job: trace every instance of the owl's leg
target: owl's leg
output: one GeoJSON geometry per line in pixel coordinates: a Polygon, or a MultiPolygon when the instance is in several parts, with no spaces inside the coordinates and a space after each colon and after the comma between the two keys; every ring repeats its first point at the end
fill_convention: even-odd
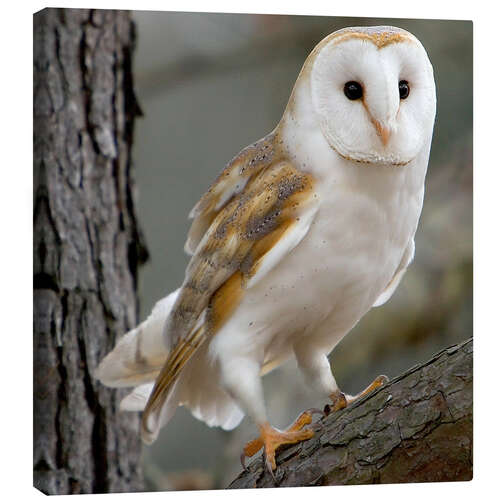
{"type": "Polygon", "coordinates": [[[327,357],[327,354],[317,350],[317,348],[312,346],[305,338],[302,342],[298,343],[294,346],[294,352],[299,367],[304,377],[306,384],[326,396],[340,392],[334,377],[332,373],[330,364],[327,357]]]}
{"type": "Polygon", "coordinates": [[[271,472],[276,468],[275,451],[280,445],[296,443],[311,438],[314,432],[310,429],[301,428],[311,422],[311,412],[304,412],[290,428],[281,431],[271,426],[267,420],[260,374],[261,367],[259,363],[247,358],[221,357],[219,361],[221,372],[221,381],[226,390],[257,425],[260,432],[260,436],[246,445],[243,452],[242,459],[252,456],[264,446],[266,465],[271,472]]]}
{"type": "Polygon", "coordinates": [[[358,394],[354,396],[344,394],[338,387],[331,371],[331,367],[326,354],[318,352],[316,348],[310,348],[311,343],[306,339],[295,346],[294,350],[299,367],[304,375],[307,383],[313,386],[327,396],[332,400],[332,405],[327,407],[326,412],[337,411],[358,400],[385,384],[388,380],[387,376],[382,375],[376,378],[371,384],[358,394]]]}

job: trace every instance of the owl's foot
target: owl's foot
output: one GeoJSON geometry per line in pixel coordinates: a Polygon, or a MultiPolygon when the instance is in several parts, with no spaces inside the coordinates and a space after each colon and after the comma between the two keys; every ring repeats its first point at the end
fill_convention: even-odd
{"type": "Polygon", "coordinates": [[[346,395],[346,400],[348,405],[362,398],[373,391],[384,385],[389,381],[388,377],[384,375],[380,375],[367,387],[361,392],[354,396],[346,395]]]}
{"type": "Polygon", "coordinates": [[[380,375],[367,387],[362,391],[355,396],[347,395],[339,391],[334,393],[329,397],[332,401],[332,405],[327,405],[325,408],[325,413],[328,414],[334,411],[334,412],[344,408],[349,405],[358,400],[362,398],[373,391],[384,385],[389,381],[388,377],[384,375],[380,375]]]}
{"type": "Polygon", "coordinates": [[[288,427],[285,431],[280,431],[267,424],[260,426],[260,437],[248,442],[245,446],[241,458],[241,462],[244,469],[246,469],[245,458],[253,456],[264,446],[266,464],[271,473],[276,468],[275,457],[275,452],[280,445],[287,444],[292,444],[309,439],[314,435],[313,429],[303,429],[306,425],[311,424],[313,413],[323,413],[319,409],[310,409],[300,414],[293,424],[288,427]]]}

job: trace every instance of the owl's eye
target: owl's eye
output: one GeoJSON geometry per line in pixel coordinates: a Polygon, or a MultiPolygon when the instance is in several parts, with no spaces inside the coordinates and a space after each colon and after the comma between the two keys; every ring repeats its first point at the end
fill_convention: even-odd
{"type": "Polygon", "coordinates": [[[344,89],[344,93],[346,97],[350,100],[356,100],[361,98],[363,94],[363,90],[361,84],[355,81],[350,81],[345,84],[344,89]]]}
{"type": "Polygon", "coordinates": [[[400,99],[405,99],[408,97],[410,90],[409,83],[405,80],[401,80],[399,83],[399,91],[400,99]]]}

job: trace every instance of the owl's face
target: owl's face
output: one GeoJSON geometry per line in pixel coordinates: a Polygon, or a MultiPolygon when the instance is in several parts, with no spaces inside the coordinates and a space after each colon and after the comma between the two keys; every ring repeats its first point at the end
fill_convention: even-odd
{"type": "Polygon", "coordinates": [[[308,71],[311,101],[322,133],[330,146],[344,158],[365,163],[403,165],[415,158],[425,145],[429,144],[434,122],[436,102],[433,70],[424,48],[414,36],[400,29],[388,27],[352,28],[338,32],[326,38],[311,54],[308,71]]]}

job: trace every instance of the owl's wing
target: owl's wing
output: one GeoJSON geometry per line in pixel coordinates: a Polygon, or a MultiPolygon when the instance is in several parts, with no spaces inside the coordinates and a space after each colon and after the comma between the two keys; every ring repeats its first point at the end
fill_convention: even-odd
{"type": "Polygon", "coordinates": [[[394,293],[407,269],[413,260],[415,252],[414,238],[411,239],[403,255],[401,262],[396,271],[393,277],[389,283],[374,303],[372,307],[377,307],[382,305],[386,303],[394,293]]]}
{"type": "Polygon", "coordinates": [[[190,255],[194,254],[197,246],[216,216],[232,199],[243,191],[251,179],[255,178],[260,172],[283,158],[282,151],[274,133],[272,133],[244,149],[231,160],[190,212],[189,218],[193,220],[185,245],[185,251],[190,255]]]}
{"type": "MultiPolygon", "coordinates": [[[[207,205],[198,209],[206,230],[192,238],[194,254],[187,268],[185,280],[165,326],[165,338],[169,347],[169,356],[158,377],[144,412],[142,422],[142,436],[145,441],[151,441],[155,436],[162,421],[162,409],[168,414],[168,397],[174,386],[180,372],[199,347],[224,324],[239,304],[247,289],[253,286],[299,243],[307,232],[319,205],[312,176],[297,169],[288,161],[279,159],[263,166],[256,166],[255,173],[249,176],[243,188],[235,188],[234,182],[229,185],[230,195],[215,184],[212,188],[213,197],[205,198],[207,205]]],[[[220,178],[225,183],[224,172],[220,178]]]]}

